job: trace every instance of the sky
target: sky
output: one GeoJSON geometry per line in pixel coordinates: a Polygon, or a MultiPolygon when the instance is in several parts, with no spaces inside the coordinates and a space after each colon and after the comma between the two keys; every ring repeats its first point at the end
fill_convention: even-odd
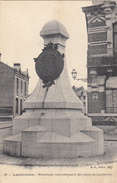
{"type": "Polygon", "coordinates": [[[66,28],[70,38],[66,43],[66,58],[68,67],[68,71],[71,84],[71,86],[76,85],[74,86],[78,87],[83,85],[86,89],[86,84],[82,81],[74,81],[71,75],[72,69],[76,69],[78,74],[78,78],[87,78],[87,71],[86,67],[87,61],[87,36],[85,15],[82,11],[81,7],[84,7],[92,5],[92,1],[1,1],[0,4],[0,53],[2,54],[1,61],[7,64],[12,67],[14,63],[21,63],[22,71],[28,69],[30,77],[29,86],[29,93],[31,93],[35,87],[38,81],[38,77],[35,71],[35,64],[33,58],[35,58],[42,52],[43,46],[43,40],[40,36],[40,32],[42,28],[47,22],[55,19],[62,23],[66,28]]]}

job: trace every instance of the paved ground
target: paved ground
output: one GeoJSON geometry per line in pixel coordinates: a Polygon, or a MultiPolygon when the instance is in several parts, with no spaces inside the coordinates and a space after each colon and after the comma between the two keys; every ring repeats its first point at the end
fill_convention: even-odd
{"type": "Polygon", "coordinates": [[[117,162],[117,141],[115,140],[105,141],[104,145],[105,149],[105,153],[103,155],[91,157],[86,158],[82,158],[68,159],[49,159],[31,158],[25,158],[11,157],[4,154],[3,153],[3,139],[8,136],[11,135],[12,127],[12,122],[1,122],[0,125],[0,164],[16,165],[25,166],[84,166],[97,165],[105,163],[110,163],[117,162]]]}

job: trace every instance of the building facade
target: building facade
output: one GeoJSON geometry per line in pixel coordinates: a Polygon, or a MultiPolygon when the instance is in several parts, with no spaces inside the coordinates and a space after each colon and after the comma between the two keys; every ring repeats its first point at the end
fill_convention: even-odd
{"type": "Polygon", "coordinates": [[[106,124],[116,124],[117,122],[117,6],[116,2],[110,1],[93,1],[93,5],[91,6],[82,8],[83,12],[85,13],[87,28],[88,43],[87,60],[87,70],[88,88],[87,92],[88,108],[88,116],[92,118],[93,124],[99,125],[106,124]]]}
{"type": "Polygon", "coordinates": [[[23,110],[23,104],[25,100],[28,96],[28,92],[29,78],[28,70],[23,72],[22,70],[21,72],[21,68],[19,63],[14,64],[14,66],[13,68],[9,66],[2,62],[0,62],[0,120],[9,119],[16,116],[17,115],[21,115],[23,110]]]}
{"type": "Polygon", "coordinates": [[[79,99],[82,101],[83,105],[83,113],[86,114],[87,114],[87,91],[82,87],[84,86],[78,87],[73,86],[72,88],[79,99]]]}

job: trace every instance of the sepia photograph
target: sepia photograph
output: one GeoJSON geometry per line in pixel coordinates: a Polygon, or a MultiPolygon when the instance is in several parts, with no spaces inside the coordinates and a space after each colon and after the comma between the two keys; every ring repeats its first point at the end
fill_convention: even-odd
{"type": "Polygon", "coordinates": [[[75,182],[79,181],[83,183],[117,183],[117,179],[116,175],[117,171],[117,0],[92,0],[79,0],[41,1],[37,0],[31,1],[24,0],[18,1],[2,0],[0,3],[0,183],[16,182],[18,183],[25,182],[32,183],[32,181],[39,182],[75,182]]]}

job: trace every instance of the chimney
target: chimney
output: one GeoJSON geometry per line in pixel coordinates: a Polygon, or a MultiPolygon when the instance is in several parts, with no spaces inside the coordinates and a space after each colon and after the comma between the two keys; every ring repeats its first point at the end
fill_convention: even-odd
{"type": "Polygon", "coordinates": [[[15,69],[20,70],[21,68],[21,64],[19,63],[14,63],[14,68],[17,68],[15,69]]]}

